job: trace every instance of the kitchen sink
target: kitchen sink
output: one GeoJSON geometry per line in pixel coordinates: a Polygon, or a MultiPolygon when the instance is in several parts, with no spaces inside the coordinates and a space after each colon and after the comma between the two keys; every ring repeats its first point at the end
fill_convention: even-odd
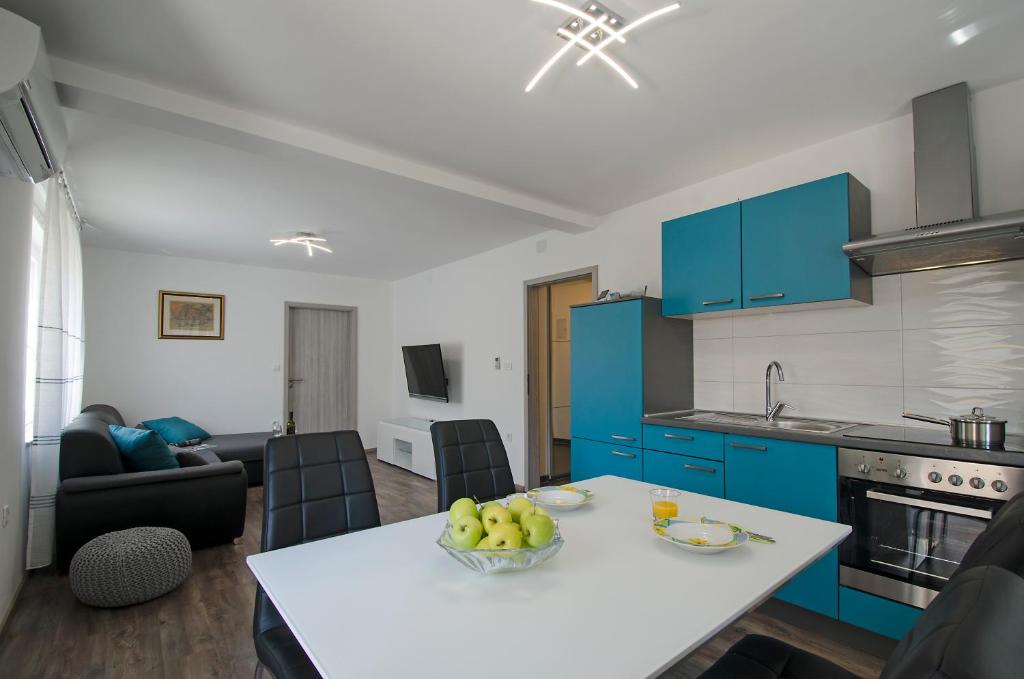
{"type": "Polygon", "coordinates": [[[762,421],[762,427],[779,429],[792,430],[815,433],[832,433],[855,426],[855,424],[847,423],[812,420],[784,419],[780,419],[770,422],[762,421]]]}
{"type": "Polygon", "coordinates": [[[802,418],[781,417],[773,421],[767,421],[763,416],[755,414],[718,411],[687,410],[652,414],[647,417],[683,421],[694,421],[729,425],[729,424],[767,429],[776,429],[829,434],[857,426],[853,423],[802,418]]]}

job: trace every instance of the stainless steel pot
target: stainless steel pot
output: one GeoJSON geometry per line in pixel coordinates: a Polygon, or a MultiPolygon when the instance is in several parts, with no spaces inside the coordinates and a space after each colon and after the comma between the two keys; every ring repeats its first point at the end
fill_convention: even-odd
{"type": "Polygon", "coordinates": [[[984,415],[982,407],[975,407],[970,414],[955,416],[945,419],[903,412],[904,418],[940,425],[948,426],[953,442],[967,446],[989,448],[995,448],[1003,446],[1005,442],[1005,434],[1006,420],[984,415]]]}

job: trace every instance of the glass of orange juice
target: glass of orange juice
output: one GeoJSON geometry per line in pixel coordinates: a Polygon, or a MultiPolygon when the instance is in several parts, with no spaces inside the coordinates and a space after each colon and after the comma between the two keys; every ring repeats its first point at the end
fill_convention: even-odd
{"type": "Polygon", "coordinates": [[[652,510],[654,520],[677,517],[679,512],[678,499],[682,492],[677,490],[666,488],[655,488],[650,491],[652,510]]]}

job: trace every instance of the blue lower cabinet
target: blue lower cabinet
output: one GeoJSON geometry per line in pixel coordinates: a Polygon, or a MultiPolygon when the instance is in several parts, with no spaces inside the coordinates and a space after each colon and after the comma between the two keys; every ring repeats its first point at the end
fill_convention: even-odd
{"type": "Polygon", "coordinates": [[[717,432],[698,430],[691,430],[661,425],[643,424],[643,448],[687,455],[705,459],[724,460],[723,442],[724,434],[717,432]]]}
{"type": "Polygon", "coordinates": [[[613,475],[636,480],[642,480],[643,472],[643,453],[641,449],[604,443],[577,438],[571,440],[571,480],[577,481],[604,475],[613,475]]]}
{"type": "Polygon", "coordinates": [[[776,597],[787,602],[833,618],[839,617],[838,582],[838,550],[833,550],[789,581],[786,585],[776,592],[776,597]]]}
{"type": "Polygon", "coordinates": [[[923,611],[920,609],[846,587],[840,586],[839,591],[839,618],[843,621],[872,631],[879,634],[896,639],[902,638],[916,622],[923,611]]]}
{"type": "MultiPolygon", "coordinates": [[[[837,452],[836,447],[774,439],[731,435],[725,435],[726,499],[835,522],[838,514],[837,452]]],[[[838,616],[838,550],[833,550],[793,579],[777,593],[778,598],[834,618],[838,616]]]]}
{"type": "Polygon", "coordinates": [[[651,450],[643,450],[643,480],[648,483],[716,497],[724,497],[724,465],[720,462],[651,450]]]}

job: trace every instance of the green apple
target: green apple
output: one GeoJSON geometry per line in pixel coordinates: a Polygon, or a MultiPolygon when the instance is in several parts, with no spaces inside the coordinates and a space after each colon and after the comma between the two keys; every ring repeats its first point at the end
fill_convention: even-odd
{"type": "Polygon", "coordinates": [[[471,516],[479,519],[480,515],[475,502],[472,498],[464,497],[454,502],[450,507],[449,516],[451,522],[454,526],[456,520],[463,516],[471,516]]]}
{"type": "Polygon", "coordinates": [[[518,496],[511,500],[508,506],[508,508],[511,513],[514,522],[519,522],[521,518],[521,513],[534,506],[530,500],[523,496],[518,496]]]}
{"type": "Polygon", "coordinates": [[[452,544],[461,549],[473,549],[480,540],[483,533],[483,526],[480,520],[474,516],[468,515],[463,515],[453,521],[450,531],[452,544]]]}
{"type": "Polygon", "coordinates": [[[485,536],[476,544],[475,548],[476,550],[491,549],[491,545],[489,540],[489,536],[485,536]]]}
{"type": "Polygon", "coordinates": [[[549,516],[549,514],[541,507],[531,503],[531,506],[521,512],[519,521],[521,525],[524,519],[530,516],[538,515],[541,516],[549,516]]]}
{"type": "Polygon", "coordinates": [[[552,541],[554,533],[554,523],[549,516],[537,514],[532,514],[523,518],[521,523],[523,536],[524,541],[531,547],[536,548],[544,547],[552,541]]]}
{"type": "Polygon", "coordinates": [[[496,524],[491,530],[488,536],[488,540],[492,548],[499,549],[517,549],[521,547],[523,536],[518,524],[508,522],[496,524]]]}
{"type": "Polygon", "coordinates": [[[484,505],[480,514],[485,532],[489,535],[498,524],[512,523],[512,514],[508,509],[499,503],[493,501],[484,505]]]}

